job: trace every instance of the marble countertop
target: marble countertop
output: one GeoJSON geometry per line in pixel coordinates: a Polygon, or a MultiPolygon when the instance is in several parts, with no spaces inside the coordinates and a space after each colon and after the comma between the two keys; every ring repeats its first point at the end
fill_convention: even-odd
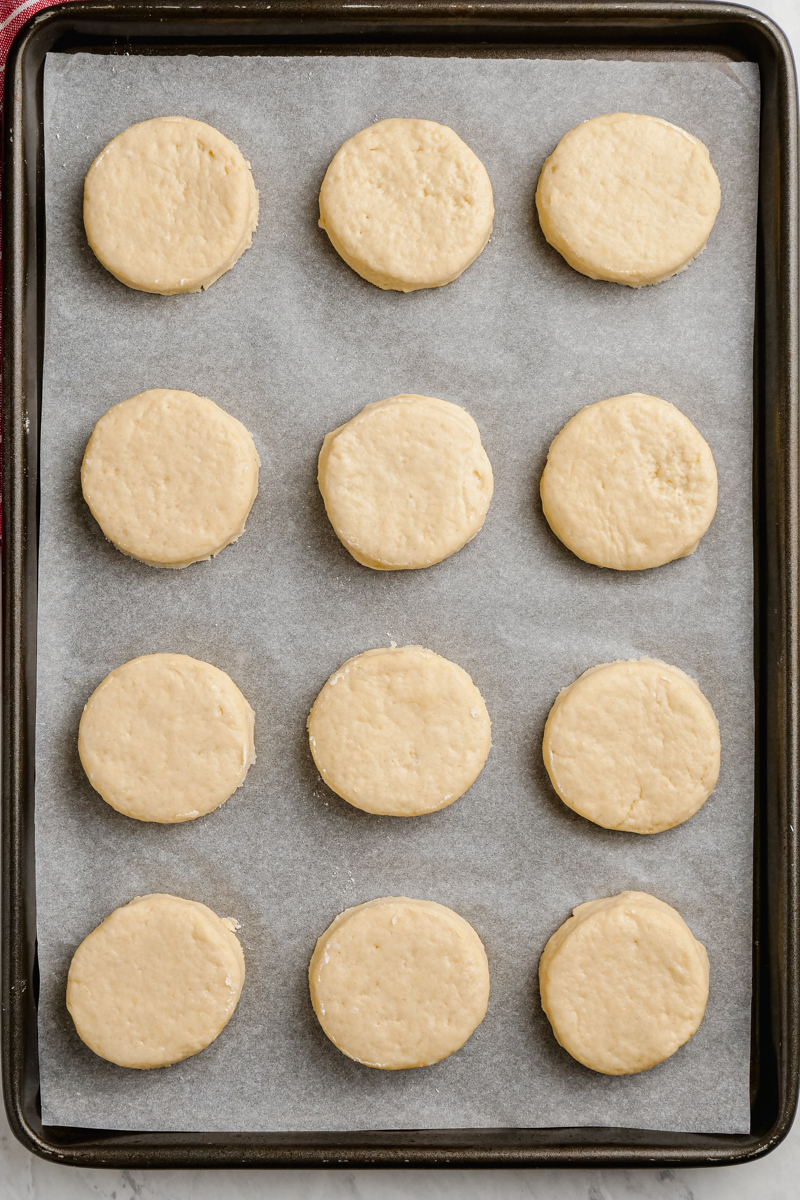
{"type": "Polygon", "coordinates": [[[3,1119],[0,1129],[0,1200],[752,1200],[797,1200],[800,1189],[800,1121],[780,1147],[760,1161],[736,1167],[646,1170],[449,1170],[247,1170],[131,1171],[78,1169],[50,1164],[35,1158],[14,1139],[3,1119]]]}
{"type": "MultiPolygon", "coordinates": [[[[165,1171],[80,1170],[48,1164],[32,1156],[14,1139],[0,1111],[0,1200],[243,1200],[397,1200],[560,1200],[739,1200],[743,1197],[756,1197],[760,1200],[796,1200],[800,1192],[800,1121],[782,1145],[763,1160],[742,1166],[711,1169],[611,1170],[417,1170],[165,1171]]],[[[789,36],[796,56],[800,57],[800,0],[762,0],[751,5],[774,18],[789,36]]]]}

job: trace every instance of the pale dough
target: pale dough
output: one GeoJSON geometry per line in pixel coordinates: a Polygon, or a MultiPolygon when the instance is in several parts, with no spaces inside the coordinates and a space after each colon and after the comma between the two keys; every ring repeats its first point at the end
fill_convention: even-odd
{"type": "Polygon", "coordinates": [[[369,650],[345,662],[328,680],[313,705],[308,720],[311,751],[322,778],[331,789],[355,807],[370,813],[407,817],[433,812],[450,805],[467,791],[482,770],[491,746],[491,723],[483,698],[467,673],[458,665],[420,646],[392,647],[369,650]]]}
{"type": "Polygon", "coordinates": [[[97,422],[84,454],[81,477],[84,497],[105,536],[124,553],[153,566],[178,568],[209,558],[240,537],[258,490],[259,457],[250,434],[241,423],[208,399],[183,391],[151,389],[110,408],[97,422]]]}
{"type": "Polygon", "coordinates": [[[334,155],[324,178],[319,196],[320,223],[339,254],[359,275],[382,289],[406,292],[445,285],[456,279],[482,252],[491,234],[494,212],[492,188],[487,172],[472,150],[448,127],[429,120],[390,118],[369,126],[347,140],[334,155]]]}
{"type": "Polygon", "coordinates": [[[339,539],[359,563],[380,570],[420,569],[435,564],[463,548],[482,528],[493,493],[493,473],[475,421],[461,406],[431,397],[403,394],[367,405],[356,417],[326,435],[319,458],[318,481],[329,519],[339,539]]]}
{"type": "Polygon", "coordinates": [[[192,820],[217,808],[241,785],[254,758],[254,712],[228,674],[210,664],[182,654],[159,653],[139,657],[112,671],[95,690],[84,708],[79,730],[79,756],[91,785],[112,808],[137,820],[170,823],[192,820]]]}
{"type": "Polygon", "coordinates": [[[713,709],[695,681],[678,668],[658,660],[645,658],[596,665],[559,693],[546,722],[543,743],[544,762],[555,791],[570,808],[602,827],[646,834],[657,833],[686,821],[698,811],[716,786],[720,765],[720,733],[713,709]]]}
{"type": "Polygon", "coordinates": [[[574,269],[593,279],[609,280],[635,287],[658,283],[684,269],[704,248],[720,208],[720,185],[705,145],[694,136],[660,118],[618,112],[589,119],[565,134],[542,168],[536,194],[536,203],[544,236],[574,269]]]}
{"type": "Polygon", "coordinates": [[[703,1019],[709,990],[709,963],[705,947],[696,940],[676,909],[646,893],[633,891],[581,904],[549,940],[539,961],[540,1000],[558,1041],[571,1056],[594,1071],[610,1075],[628,1075],[646,1070],[667,1058],[692,1037],[703,1019]]]}
{"type": "Polygon", "coordinates": [[[131,126],[108,143],[90,166],[84,185],[84,222],[88,241],[97,258],[117,279],[133,289],[166,295],[204,290],[230,269],[249,246],[258,220],[258,197],[249,165],[235,144],[210,125],[184,116],[157,117],[131,126]]]}
{"type": "Polygon", "coordinates": [[[343,911],[318,940],[308,969],[312,1004],[325,1034],[344,1054],[367,1066],[390,1070],[428,1066],[459,1050],[482,1021],[488,1006],[490,979],[484,946],[472,926],[458,914],[439,903],[402,897],[380,898],[343,911]]]}
{"type": "Polygon", "coordinates": [[[222,920],[205,904],[166,894],[141,896],[112,912],[76,949],[69,971],[66,1002],[80,1038],[97,1055],[120,1066],[141,1069],[169,1066],[201,1051],[216,1039],[236,1009],[245,979],[245,962],[232,919],[222,920]]]}
{"type": "Polygon", "coordinates": [[[610,398],[582,408],[564,427],[552,442],[540,485],[543,512],[554,533],[580,560],[618,570],[640,570],[656,567],[693,553],[714,517],[717,503],[717,473],[710,447],[694,425],[673,405],[652,395],[632,394],[610,398]]]}

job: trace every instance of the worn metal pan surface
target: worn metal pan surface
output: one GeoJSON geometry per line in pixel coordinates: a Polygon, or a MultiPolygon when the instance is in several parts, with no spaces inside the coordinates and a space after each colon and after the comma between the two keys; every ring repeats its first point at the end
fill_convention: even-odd
{"type": "Polygon", "coordinates": [[[3,547],[2,1038],[4,1095],[13,1131],[30,1150],[54,1162],[94,1167],[299,1166],[345,1165],[572,1166],[735,1163],[753,1159],[775,1147],[791,1127],[797,1100],[800,1054],[800,975],[797,848],[798,812],[798,163],[796,82],[787,40],[768,18],[740,6],[711,3],[619,3],[519,0],[515,3],[419,3],[379,0],[363,6],[334,0],[246,0],[186,7],[133,0],[98,0],[41,12],[21,31],[9,55],[5,95],[4,254],[3,547]],[[754,457],[756,752],[751,1133],[736,1135],[664,1133],[615,1128],[436,1130],[339,1133],[140,1133],[43,1126],[38,1100],[36,912],[33,815],[37,623],[38,451],[44,312],[43,66],[46,53],[80,51],[110,54],[239,54],[336,53],[642,58],[670,55],[756,61],[760,67],[762,98],[754,379],[754,457]]]}

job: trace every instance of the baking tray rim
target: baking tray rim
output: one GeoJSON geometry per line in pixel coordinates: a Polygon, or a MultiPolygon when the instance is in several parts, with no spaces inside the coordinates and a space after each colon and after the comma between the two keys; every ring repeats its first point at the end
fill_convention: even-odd
{"type": "Polygon", "coordinates": [[[797,1104],[800,1057],[800,914],[798,910],[798,675],[796,602],[798,594],[798,197],[797,92],[791,51],[782,32],[768,17],[738,5],[676,0],[670,3],[527,0],[470,4],[379,0],[358,4],[335,0],[290,0],[202,3],[183,10],[165,0],[85,0],[35,14],[17,35],[7,61],[4,145],[3,545],[2,1024],[3,1090],[11,1129],[28,1150],[52,1162],[95,1167],[350,1166],[589,1166],[720,1165],[753,1160],[773,1150],[789,1131],[797,1104]],[[38,520],[38,441],[43,323],[44,226],[41,73],[47,50],[84,48],[102,52],[144,52],[158,44],[167,52],[232,52],[248,41],[262,53],[280,53],[282,47],[344,47],[348,53],[378,45],[478,49],[516,39],[544,52],[554,48],[604,47],[613,52],[716,48],[758,61],[762,78],[762,126],[754,362],[754,522],[756,546],[756,801],[754,865],[753,1113],[765,1104],[764,1055],[774,1091],[765,1126],[749,1136],[585,1128],[374,1131],[359,1133],[140,1133],[43,1127],[37,1113],[35,898],[32,818],[36,639],[36,564],[38,520]]]}

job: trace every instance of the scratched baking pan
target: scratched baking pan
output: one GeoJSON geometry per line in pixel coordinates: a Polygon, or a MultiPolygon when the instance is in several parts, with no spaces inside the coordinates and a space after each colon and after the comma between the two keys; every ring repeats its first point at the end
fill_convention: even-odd
{"type": "Polygon", "coordinates": [[[112,0],[104,4],[78,3],[39,14],[20,33],[9,56],[5,92],[3,503],[3,882],[2,1037],[4,1094],[12,1129],[27,1148],[53,1162],[102,1167],[394,1165],[469,1166],[721,1164],[745,1161],[770,1151],[788,1131],[796,1108],[800,1051],[800,979],[797,848],[798,698],[797,626],[798,572],[798,429],[797,98],[792,56],[782,34],[767,18],[736,5],[629,3],[404,4],[381,0],[365,6],[332,2],[203,4],[182,12],[173,5],[112,0]],[[754,460],[756,753],[755,772],[753,992],[749,1134],[663,1133],[632,1128],[471,1129],[310,1133],[141,1133],[44,1126],[41,1119],[37,1035],[38,982],[33,822],[39,494],[39,434],[44,326],[44,180],[42,80],[45,55],[50,51],[107,54],[388,54],[661,59],[672,56],[758,63],[762,95],[754,371],[754,460]]]}

